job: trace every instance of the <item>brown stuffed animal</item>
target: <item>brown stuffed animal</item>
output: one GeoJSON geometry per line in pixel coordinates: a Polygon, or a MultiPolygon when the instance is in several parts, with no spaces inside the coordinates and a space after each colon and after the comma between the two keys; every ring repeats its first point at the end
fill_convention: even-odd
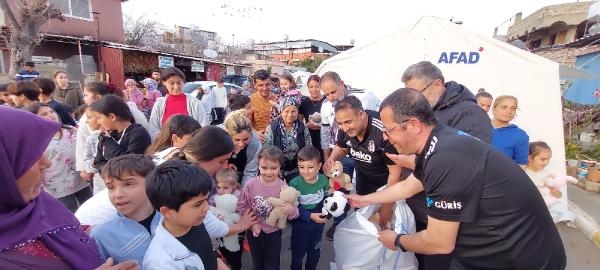
{"type": "Polygon", "coordinates": [[[343,172],[343,166],[340,161],[336,161],[331,169],[326,174],[329,180],[330,191],[341,191],[344,193],[349,193],[353,189],[353,185],[351,181],[351,177],[343,172]]]}
{"type": "Polygon", "coordinates": [[[289,203],[294,206],[298,206],[298,199],[301,193],[294,188],[287,186],[283,186],[280,192],[279,198],[275,198],[271,197],[267,198],[267,202],[273,206],[273,208],[266,221],[266,224],[272,226],[276,226],[281,229],[285,228],[287,220],[287,214],[281,208],[285,203],[289,203]]]}

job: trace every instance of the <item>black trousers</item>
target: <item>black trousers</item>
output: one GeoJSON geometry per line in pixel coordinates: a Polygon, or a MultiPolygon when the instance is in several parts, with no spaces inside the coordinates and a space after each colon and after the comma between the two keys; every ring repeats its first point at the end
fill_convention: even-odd
{"type": "Polygon", "coordinates": [[[280,259],[282,236],[282,230],[278,230],[269,234],[263,232],[262,231],[258,237],[254,237],[251,231],[247,231],[247,236],[250,247],[251,255],[253,263],[253,270],[280,270],[280,259]]]}
{"type": "Polygon", "coordinates": [[[245,234],[240,234],[239,237],[240,250],[233,252],[228,250],[224,247],[219,247],[219,250],[223,257],[229,265],[231,269],[232,270],[241,270],[242,268],[242,261],[241,263],[243,252],[243,241],[244,237],[242,236],[245,234]]]}
{"type": "Polygon", "coordinates": [[[212,123],[210,124],[216,125],[220,124],[224,122],[224,120],[226,113],[225,108],[214,108],[215,113],[216,115],[216,119],[213,119],[212,123]]]}

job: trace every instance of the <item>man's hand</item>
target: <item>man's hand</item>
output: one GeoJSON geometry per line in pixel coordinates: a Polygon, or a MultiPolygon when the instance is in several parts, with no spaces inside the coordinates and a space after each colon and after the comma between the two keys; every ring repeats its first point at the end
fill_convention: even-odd
{"type": "Polygon", "coordinates": [[[96,268],[96,270],[137,270],[141,269],[138,265],[136,261],[132,260],[127,261],[114,265],[114,261],[112,258],[108,258],[105,263],[96,268]]]}
{"type": "Polygon", "coordinates": [[[311,213],[310,218],[313,221],[318,224],[323,224],[327,222],[327,218],[326,220],[322,215],[322,213],[311,213]]]}
{"type": "Polygon", "coordinates": [[[323,165],[323,171],[326,173],[330,172],[331,168],[334,167],[335,162],[336,161],[331,158],[328,158],[323,165]]]}
{"type": "Polygon", "coordinates": [[[397,235],[394,231],[390,230],[384,230],[380,232],[378,239],[385,247],[393,251],[396,251],[396,247],[394,242],[397,235]]]}
{"type": "Polygon", "coordinates": [[[550,195],[556,198],[561,198],[562,196],[562,192],[558,189],[553,188],[549,188],[550,190],[550,195]]]}
{"type": "Polygon", "coordinates": [[[347,195],[344,195],[349,201],[352,207],[357,208],[361,208],[369,205],[372,204],[366,197],[367,196],[363,196],[355,194],[351,194],[347,195]]]}
{"type": "Polygon", "coordinates": [[[379,210],[380,219],[379,221],[379,225],[383,228],[387,228],[388,223],[390,223],[392,218],[393,212],[394,203],[385,203],[387,204],[382,204],[379,210]]]}
{"type": "Polygon", "coordinates": [[[414,155],[407,155],[395,154],[385,153],[387,157],[391,160],[397,165],[402,166],[400,167],[407,168],[413,170],[415,169],[415,160],[416,156],[414,155]]]}

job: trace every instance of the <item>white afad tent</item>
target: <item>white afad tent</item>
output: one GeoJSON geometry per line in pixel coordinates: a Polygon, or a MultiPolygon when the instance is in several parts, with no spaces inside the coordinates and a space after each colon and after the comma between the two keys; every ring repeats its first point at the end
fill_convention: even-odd
{"type": "Polygon", "coordinates": [[[519,108],[514,122],[527,132],[531,141],[543,140],[549,144],[552,149],[553,155],[547,170],[565,174],[565,157],[561,98],[559,76],[559,64],[490,37],[473,32],[446,19],[434,17],[423,17],[414,24],[366,45],[348,50],[324,61],[315,73],[321,75],[327,71],[336,71],[345,83],[355,88],[362,88],[373,92],[382,100],[391,92],[404,86],[401,80],[402,73],[409,65],[422,61],[430,61],[441,69],[446,81],[455,81],[466,86],[474,93],[481,87],[495,97],[501,95],[512,95],[518,98],[519,108]]]}

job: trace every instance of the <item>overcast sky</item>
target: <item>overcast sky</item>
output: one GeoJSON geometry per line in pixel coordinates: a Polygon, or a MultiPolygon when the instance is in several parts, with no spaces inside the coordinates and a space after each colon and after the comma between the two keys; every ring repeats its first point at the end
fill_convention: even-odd
{"type": "Polygon", "coordinates": [[[216,32],[227,43],[244,43],[249,39],[253,39],[257,42],[264,41],[280,41],[287,35],[290,40],[301,39],[316,39],[335,44],[349,44],[351,39],[355,39],[355,45],[362,45],[412,24],[422,16],[436,16],[463,22],[464,27],[492,36],[495,27],[499,27],[500,33],[505,32],[507,28],[514,20],[508,21],[518,12],[523,12],[523,18],[542,7],[553,4],[575,2],[562,0],[513,0],[491,1],[439,0],[417,0],[413,1],[381,0],[356,1],[352,0],[217,0],[204,1],[194,0],[129,0],[123,4],[123,12],[136,17],[143,16],[154,19],[170,27],[176,25],[188,26],[195,25],[201,29],[216,32]]]}

